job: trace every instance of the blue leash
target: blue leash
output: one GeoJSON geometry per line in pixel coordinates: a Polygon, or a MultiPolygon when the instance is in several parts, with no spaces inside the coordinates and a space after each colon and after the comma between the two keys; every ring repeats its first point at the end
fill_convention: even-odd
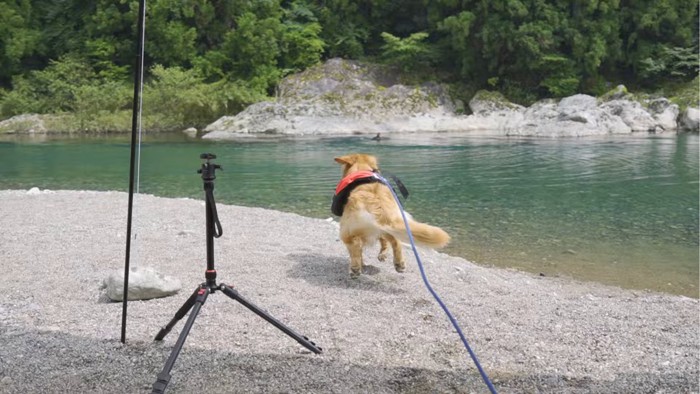
{"type": "Polygon", "coordinates": [[[492,394],[498,394],[492,383],[480,364],[476,355],[471,348],[458,323],[449,310],[432,287],[429,282],[425,273],[423,265],[416,248],[413,236],[403,209],[398,197],[389,182],[379,174],[375,173],[376,178],[388,187],[397,203],[400,209],[401,213],[414,254],[416,258],[423,282],[429,291],[443,310],[456,330],[464,346],[470,355],[482,378],[492,394]]]}

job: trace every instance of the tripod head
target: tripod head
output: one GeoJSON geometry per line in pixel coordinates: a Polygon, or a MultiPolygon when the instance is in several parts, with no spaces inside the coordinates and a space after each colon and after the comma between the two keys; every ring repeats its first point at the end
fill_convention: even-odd
{"type": "Polygon", "coordinates": [[[216,169],[223,169],[220,165],[213,163],[212,160],[216,159],[216,155],[211,153],[202,153],[199,158],[205,161],[197,172],[202,175],[202,179],[207,183],[212,181],[216,178],[215,173],[216,169]]]}

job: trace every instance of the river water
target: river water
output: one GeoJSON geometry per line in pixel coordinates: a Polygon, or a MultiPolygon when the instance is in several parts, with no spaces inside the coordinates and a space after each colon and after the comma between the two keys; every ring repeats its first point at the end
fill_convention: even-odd
{"type": "MultiPolygon", "coordinates": [[[[332,158],[355,151],[378,155],[382,169],[398,176],[411,192],[404,206],[416,219],[442,227],[454,237],[445,251],[484,265],[514,268],[548,276],[561,276],[637,289],[649,289],[698,298],[698,214],[699,144],[697,135],[635,135],[560,139],[510,138],[501,136],[445,133],[391,138],[377,142],[365,136],[264,141],[213,142],[187,139],[179,135],[159,135],[146,137],[141,146],[139,192],[163,196],[203,198],[202,181],[196,170],[201,166],[200,153],[213,152],[224,171],[217,172],[215,191],[216,202],[275,209],[320,218],[330,217],[330,200],[341,171],[332,158]]],[[[5,137],[0,143],[0,189],[55,189],[128,190],[130,146],[129,136],[33,139],[5,137]]]]}

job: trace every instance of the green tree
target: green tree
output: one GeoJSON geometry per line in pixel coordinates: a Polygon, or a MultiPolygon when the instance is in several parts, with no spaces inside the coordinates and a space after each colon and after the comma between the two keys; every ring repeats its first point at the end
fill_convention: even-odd
{"type": "Polygon", "coordinates": [[[515,88],[524,97],[535,98],[542,95],[563,95],[573,91],[589,89],[588,80],[597,81],[605,70],[613,68],[620,56],[619,21],[619,0],[611,0],[556,2],[537,0],[461,1],[442,0],[428,9],[429,21],[439,34],[436,41],[446,67],[455,69],[462,78],[470,79],[480,86],[494,80],[500,89],[507,90],[515,88]],[[449,64],[450,58],[454,59],[454,65],[449,64]]]}
{"type": "Polygon", "coordinates": [[[284,71],[284,73],[300,71],[319,62],[324,51],[325,43],[320,37],[322,28],[309,5],[302,1],[294,1],[285,11],[283,25],[280,40],[281,52],[279,61],[279,65],[284,71]]]}
{"type": "MultiPolygon", "coordinates": [[[[472,46],[475,40],[472,36],[472,29],[476,19],[476,15],[468,11],[461,11],[453,15],[448,16],[441,20],[437,20],[436,30],[444,35],[442,42],[438,44],[438,49],[443,53],[442,57],[443,67],[456,71],[461,77],[470,77],[476,74],[478,54],[478,49],[472,46]],[[455,55],[451,57],[445,55],[450,52],[455,55]]],[[[439,17],[435,16],[433,17],[439,19],[439,17]]]]}
{"type": "MultiPolygon", "coordinates": [[[[690,60],[698,54],[698,0],[642,0],[636,1],[622,0],[622,34],[625,51],[622,69],[628,79],[638,82],[645,86],[654,86],[661,82],[670,78],[677,78],[677,75],[672,75],[669,67],[672,62],[690,60]]],[[[695,76],[692,67],[681,67],[686,69],[691,79],[695,76]]]]}
{"type": "Polygon", "coordinates": [[[257,91],[264,92],[272,90],[281,76],[281,72],[277,67],[277,59],[281,54],[280,44],[278,39],[282,26],[279,16],[269,16],[260,18],[251,12],[246,12],[237,19],[237,28],[228,32],[225,36],[221,49],[225,63],[222,68],[227,72],[229,80],[247,80],[257,91]]]}
{"type": "Polygon", "coordinates": [[[5,98],[3,102],[2,112],[5,116],[23,113],[54,113],[75,111],[78,107],[78,92],[81,86],[97,85],[98,78],[87,62],[74,56],[65,56],[58,60],[50,62],[49,66],[42,70],[33,70],[25,76],[19,75],[14,78],[13,82],[14,88],[5,98]]]}
{"type": "Polygon", "coordinates": [[[432,62],[433,53],[430,47],[425,41],[428,37],[428,33],[424,32],[420,32],[414,33],[407,37],[402,39],[384,31],[382,34],[385,43],[382,47],[384,61],[389,64],[400,67],[405,72],[409,72],[415,70],[420,67],[426,67],[432,62]]]}
{"type": "Polygon", "coordinates": [[[2,0],[0,3],[0,37],[0,87],[9,86],[12,76],[21,72],[23,63],[27,58],[37,53],[40,45],[40,34],[38,30],[34,28],[31,20],[32,6],[29,0],[18,1],[2,0]]]}
{"type": "Polygon", "coordinates": [[[361,58],[365,52],[364,48],[370,36],[371,29],[366,15],[362,10],[361,3],[353,0],[331,0],[324,2],[319,2],[318,16],[323,28],[321,35],[322,40],[327,44],[327,57],[361,58]]]}
{"type": "Polygon", "coordinates": [[[177,67],[167,68],[157,64],[150,71],[152,78],[144,88],[144,113],[151,121],[150,129],[169,130],[193,126],[199,127],[203,126],[213,118],[223,115],[228,108],[228,97],[221,91],[222,83],[206,83],[196,70],[191,69],[187,70],[177,67]]]}
{"type": "Polygon", "coordinates": [[[86,15],[84,24],[77,36],[82,38],[82,42],[75,44],[75,48],[70,51],[89,60],[96,72],[108,78],[128,78],[131,70],[135,63],[138,10],[138,0],[121,0],[116,2],[111,0],[97,0],[93,5],[94,11],[86,15]]]}
{"type": "Polygon", "coordinates": [[[191,67],[192,61],[198,55],[197,46],[197,29],[194,22],[196,10],[195,1],[171,0],[159,0],[151,3],[148,9],[147,39],[145,50],[152,63],[170,67],[191,67]]]}
{"type": "Polygon", "coordinates": [[[700,57],[696,47],[681,48],[679,47],[670,48],[663,45],[660,49],[659,57],[655,58],[650,57],[642,60],[641,65],[640,76],[650,79],[687,79],[690,77],[697,76],[700,69],[700,57]]]}

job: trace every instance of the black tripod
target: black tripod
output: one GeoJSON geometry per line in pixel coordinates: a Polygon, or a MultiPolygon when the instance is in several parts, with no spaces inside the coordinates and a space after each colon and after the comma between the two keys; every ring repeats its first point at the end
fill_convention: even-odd
{"type": "Polygon", "coordinates": [[[314,353],[319,354],[323,350],[306,337],[298,334],[241,296],[236,290],[225,284],[216,284],[216,271],[214,265],[214,239],[222,236],[222,229],[218,217],[213,194],[215,174],[216,169],[220,169],[220,166],[211,162],[216,156],[209,153],[204,153],[199,156],[205,161],[198,173],[201,173],[204,184],[206,213],[207,268],[205,274],[206,281],[198,286],[177,312],[172,320],[164,327],[158,333],[154,340],[162,340],[171,330],[176,323],[180,320],[191,310],[189,317],[162,371],[157,375],[157,379],[153,386],[152,393],[163,393],[171,378],[170,372],[178,356],[186,338],[202,306],[205,302],[209,294],[218,290],[240,303],[276,327],[314,353]]]}

